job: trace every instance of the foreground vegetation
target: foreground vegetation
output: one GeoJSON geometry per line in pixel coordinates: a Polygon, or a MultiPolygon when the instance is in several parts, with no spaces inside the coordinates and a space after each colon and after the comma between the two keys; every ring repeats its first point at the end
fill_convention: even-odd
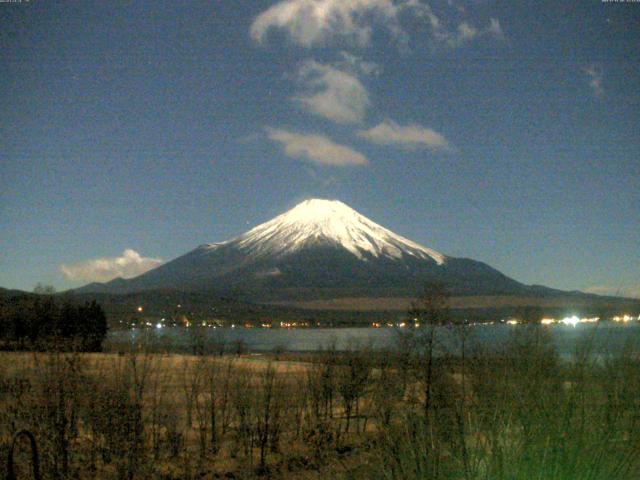
{"type": "Polygon", "coordinates": [[[0,350],[47,350],[51,348],[61,348],[87,352],[100,351],[108,330],[108,323],[103,308],[95,300],[79,303],[71,297],[55,297],[53,290],[49,290],[44,287],[36,287],[37,294],[0,297],[0,350]]]}
{"type": "MultiPolygon", "coordinates": [[[[314,355],[275,354],[259,356],[229,354],[220,349],[216,355],[176,355],[149,353],[144,343],[126,352],[95,354],[65,352],[0,354],[0,453],[6,459],[14,433],[26,428],[36,437],[42,479],[88,478],[107,479],[274,478],[483,479],[640,479],[640,355],[631,347],[605,357],[592,355],[588,338],[569,362],[559,361],[542,326],[519,326],[508,343],[493,351],[471,350],[468,329],[456,326],[457,354],[445,354],[433,329],[421,329],[398,337],[397,349],[377,352],[362,346],[342,353],[330,347],[314,355]]],[[[17,478],[31,478],[29,443],[23,438],[17,441],[14,458],[17,478]]]]}

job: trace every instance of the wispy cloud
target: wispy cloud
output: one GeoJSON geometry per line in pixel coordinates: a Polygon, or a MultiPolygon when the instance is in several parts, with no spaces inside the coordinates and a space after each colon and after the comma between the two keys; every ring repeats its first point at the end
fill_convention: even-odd
{"type": "Polygon", "coordinates": [[[584,290],[585,292],[599,295],[614,296],[632,298],[640,298],[640,284],[638,285],[629,285],[621,287],[619,286],[605,286],[603,285],[590,287],[584,290]]]}
{"type": "Polygon", "coordinates": [[[431,36],[435,45],[443,45],[453,48],[457,48],[482,37],[504,38],[504,33],[500,21],[496,18],[489,18],[488,24],[484,27],[478,27],[473,21],[469,19],[470,14],[463,5],[459,5],[454,2],[448,2],[450,8],[456,11],[453,15],[446,15],[440,16],[427,4],[420,4],[420,8],[416,10],[418,16],[422,17],[430,27],[431,36]],[[458,18],[457,22],[450,18],[458,18]]]}
{"type": "Polygon", "coordinates": [[[358,136],[379,145],[396,145],[408,149],[427,148],[433,150],[443,150],[450,149],[451,145],[446,138],[434,130],[415,124],[402,126],[390,120],[386,120],[372,128],[358,132],[358,136]]]}
{"type": "Polygon", "coordinates": [[[590,87],[595,96],[599,97],[604,94],[603,81],[603,73],[601,69],[597,66],[593,64],[582,68],[582,72],[587,75],[589,87],[590,87]]]}
{"type": "Polygon", "coordinates": [[[440,39],[445,41],[447,45],[453,48],[457,48],[478,38],[485,36],[502,37],[503,33],[502,28],[498,19],[491,18],[488,25],[484,28],[478,28],[468,21],[463,21],[459,23],[455,31],[448,31],[440,30],[440,39]]]}
{"type": "Polygon", "coordinates": [[[371,102],[367,91],[359,79],[353,74],[330,65],[322,64],[315,61],[306,61],[298,71],[298,78],[305,92],[296,95],[293,99],[311,113],[341,124],[358,123],[364,119],[365,113],[371,102]]]}
{"type": "Polygon", "coordinates": [[[320,135],[303,134],[291,132],[286,130],[268,128],[267,132],[270,139],[282,145],[285,153],[288,157],[304,160],[323,165],[346,167],[347,166],[360,166],[367,165],[368,161],[365,156],[349,147],[335,143],[327,137],[320,135]]]}
{"type": "Polygon", "coordinates": [[[278,30],[286,34],[292,42],[303,47],[309,47],[331,43],[338,39],[363,47],[369,45],[374,24],[389,30],[396,38],[402,40],[406,35],[400,25],[399,16],[402,10],[420,7],[420,2],[414,0],[282,0],[260,14],[252,24],[250,32],[253,39],[260,43],[264,42],[269,32],[273,30],[278,30]]]}
{"type": "Polygon", "coordinates": [[[126,249],[121,256],[117,257],[104,258],[100,258],[77,263],[70,265],[61,265],[60,270],[67,279],[75,281],[96,282],[103,282],[111,280],[118,277],[127,278],[132,278],[148,271],[162,264],[164,260],[157,258],[144,257],[134,250],[130,249],[126,249]]]}
{"type": "Polygon", "coordinates": [[[496,36],[503,36],[504,34],[500,23],[498,19],[494,18],[492,18],[491,17],[489,26],[486,28],[486,32],[492,34],[496,36]]]}
{"type": "Polygon", "coordinates": [[[373,75],[377,75],[381,73],[382,69],[377,63],[373,62],[367,61],[358,56],[345,51],[341,51],[339,56],[340,58],[335,65],[339,68],[350,72],[355,75],[364,75],[368,76],[373,75]]]}

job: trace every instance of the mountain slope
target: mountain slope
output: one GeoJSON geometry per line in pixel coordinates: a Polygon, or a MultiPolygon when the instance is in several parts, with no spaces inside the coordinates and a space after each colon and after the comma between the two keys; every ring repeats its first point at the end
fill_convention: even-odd
{"type": "Polygon", "coordinates": [[[454,294],[518,294],[526,292],[529,288],[483,263],[469,259],[449,257],[404,238],[373,222],[341,202],[314,199],[303,202],[292,209],[226,242],[203,245],[188,253],[133,279],[117,279],[105,284],[92,284],[82,288],[81,292],[125,293],[153,289],[173,289],[230,293],[254,299],[327,298],[333,296],[363,295],[372,296],[415,295],[427,281],[438,281],[446,283],[454,294]]]}

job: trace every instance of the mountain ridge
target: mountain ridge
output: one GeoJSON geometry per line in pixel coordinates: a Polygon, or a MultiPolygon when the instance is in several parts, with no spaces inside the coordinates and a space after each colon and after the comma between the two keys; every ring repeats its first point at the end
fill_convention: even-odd
{"type": "MultiPolygon", "coordinates": [[[[207,291],[220,295],[231,295],[252,301],[279,301],[320,298],[330,295],[347,296],[416,296],[427,282],[445,283],[453,295],[521,295],[548,288],[524,285],[483,262],[465,258],[450,257],[412,241],[381,226],[337,200],[310,199],[236,237],[222,242],[203,244],[191,251],[132,279],[118,278],[102,284],[95,283],[79,288],[76,292],[129,293],[146,290],[167,289],[191,291],[207,291]]],[[[549,294],[560,291],[548,289],[549,294]]]]}

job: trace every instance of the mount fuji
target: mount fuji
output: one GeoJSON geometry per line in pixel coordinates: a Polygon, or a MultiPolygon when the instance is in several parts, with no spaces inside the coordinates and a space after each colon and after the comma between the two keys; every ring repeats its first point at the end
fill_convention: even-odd
{"type": "Polygon", "coordinates": [[[186,254],[141,275],[127,280],[119,278],[103,284],[94,283],[81,288],[77,292],[130,293],[151,290],[178,290],[232,294],[255,300],[288,300],[355,296],[368,297],[412,296],[419,292],[427,281],[443,282],[454,295],[507,295],[531,293],[544,288],[523,285],[484,263],[470,259],[450,257],[405,238],[373,222],[340,201],[311,199],[231,240],[203,245],[186,254]]]}

